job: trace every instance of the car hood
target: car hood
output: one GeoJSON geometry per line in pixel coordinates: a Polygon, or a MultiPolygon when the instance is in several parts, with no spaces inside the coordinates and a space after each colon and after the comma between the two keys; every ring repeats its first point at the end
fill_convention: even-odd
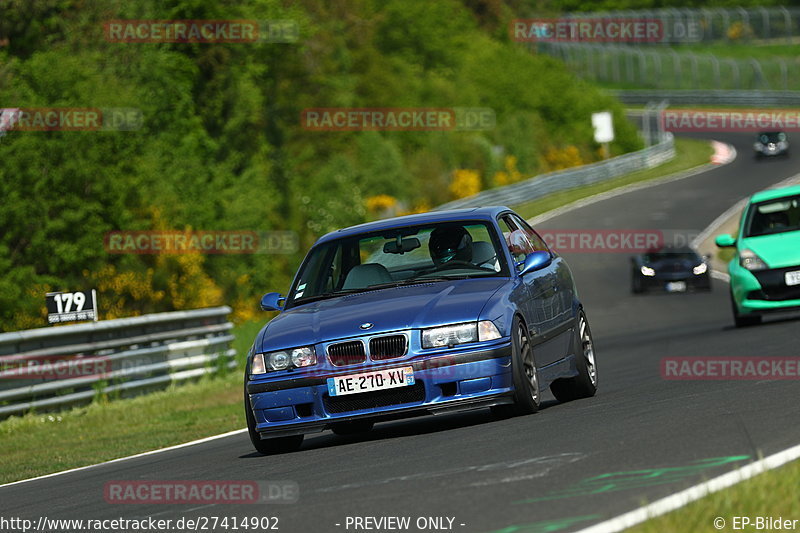
{"type": "Polygon", "coordinates": [[[645,264],[651,267],[657,272],[662,271],[678,271],[691,270],[703,261],[702,260],[676,259],[664,259],[645,264]]]}
{"type": "Polygon", "coordinates": [[[765,261],[769,268],[782,268],[800,265],[800,231],[791,231],[789,232],[745,238],[741,240],[738,246],[739,250],[749,249],[756,253],[761,259],[765,261]]]}
{"type": "Polygon", "coordinates": [[[346,295],[302,305],[283,312],[266,325],[259,334],[256,344],[257,350],[262,352],[368,334],[478,320],[481,311],[493,294],[505,284],[512,282],[507,278],[492,278],[488,279],[471,279],[410,285],[346,295]],[[374,326],[367,331],[359,328],[364,323],[370,323],[374,326]]]}

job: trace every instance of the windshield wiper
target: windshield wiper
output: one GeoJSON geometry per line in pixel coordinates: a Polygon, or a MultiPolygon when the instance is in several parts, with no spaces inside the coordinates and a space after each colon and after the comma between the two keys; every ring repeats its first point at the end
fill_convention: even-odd
{"type": "Polygon", "coordinates": [[[353,289],[342,289],[337,291],[324,293],[311,296],[294,299],[292,303],[295,304],[308,303],[316,301],[348,294],[352,294],[362,292],[370,288],[355,288],[353,289]]]}

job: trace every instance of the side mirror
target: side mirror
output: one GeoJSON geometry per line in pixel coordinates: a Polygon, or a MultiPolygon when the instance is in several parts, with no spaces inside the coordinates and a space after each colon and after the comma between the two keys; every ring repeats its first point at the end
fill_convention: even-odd
{"type": "Polygon", "coordinates": [[[545,251],[536,251],[526,255],[520,274],[522,276],[548,266],[552,261],[550,253],[545,251]]]}
{"type": "Polygon", "coordinates": [[[716,246],[721,248],[732,247],[736,245],[736,239],[730,235],[727,234],[717,235],[715,242],[716,246]]]}
{"type": "Polygon", "coordinates": [[[275,292],[271,292],[264,295],[261,300],[260,305],[261,309],[265,311],[281,311],[283,308],[285,302],[285,298],[279,293],[275,292]]]}

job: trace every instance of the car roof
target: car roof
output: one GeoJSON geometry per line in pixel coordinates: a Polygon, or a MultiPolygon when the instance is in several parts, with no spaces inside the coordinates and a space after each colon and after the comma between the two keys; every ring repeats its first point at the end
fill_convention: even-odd
{"type": "Polygon", "coordinates": [[[317,243],[323,242],[335,239],[396,228],[430,223],[467,220],[493,220],[502,212],[510,211],[509,207],[501,206],[484,207],[436,211],[402,216],[365,223],[337,230],[329,233],[318,239],[317,243]]]}
{"type": "Polygon", "coordinates": [[[800,185],[794,185],[792,186],[774,189],[770,189],[758,192],[752,195],[749,203],[758,203],[763,201],[767,201],[800,194],[800,185]]]}

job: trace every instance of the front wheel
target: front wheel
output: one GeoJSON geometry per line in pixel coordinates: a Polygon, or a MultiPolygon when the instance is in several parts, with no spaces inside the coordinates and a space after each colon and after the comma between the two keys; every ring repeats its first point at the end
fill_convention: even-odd
{"type": "Polygon", "coordinates": [[[760,324],[762,321],[762,316],[757,314],[740,314],[733,295],[731,290],[730,297],[735,326],[738,327],[746,327],[760,324]]]}
{"type": "Polygon", "coordinates": [[[561,402],[594,396],[597,389],[597,373],[594,346],[591,331],[585,313],[581,309],[577,319],[576,333],[574,338],[576,363],[578,375],[571,378],[564,378],[554,381],[549,388],[556,398],[561,402]]]}
{"type": "Polygon", "coordinates": [[[262,439],[260,435],[255,428],[256,425],[252,409],[249,404],[249,400],[246,390],[244,396],[244,406],[249,436],[252,444],[257,451],[264,455],[269,455],[292,452],[298,450],[301,446],[304,439],[304,434],[272,438],[262,439]]]}
{"type": "Polygon", "coordinates": [[[526,327],[519,317],[515,317],[513,325],[512,348],[512,373],[514,389],[513,404],[494,406],[491,410],[497,415],[503,417],[508,416],[532,414],[538,411],[540,405],[541,395],[539,383],[538,370],[536,366],[533,350],[530,344],[528,332],[526,327]]]}

